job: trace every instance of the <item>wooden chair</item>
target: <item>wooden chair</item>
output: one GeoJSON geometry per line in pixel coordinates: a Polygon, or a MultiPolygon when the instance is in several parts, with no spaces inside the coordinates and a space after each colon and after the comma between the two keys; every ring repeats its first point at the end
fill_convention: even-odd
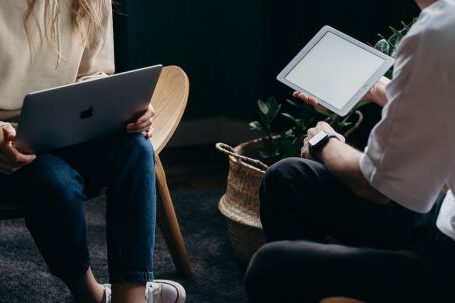
{"type": "MultiPolygon", "coordinates": [[[[156,119],[154,122],[155,133],[151,139],[156,153],[156,173],[158,200],[157,218],[159,226],[169,249],[177,271],[184,276],[191,275],[190,263],[178,222],[171,197],[167,184],[165,172],[162,164],[159,155],[175,131],[180,121],[185,110],[189,93],[189,79],[183,70],[176,66],[168,66],[163,68],[161,75],[158,82],[151,102],[156,110],[156,119]]],[[[16,204],[6,201],[0,201],[0,219],[7,219],[23,217],[23,210],[19,208],[16,204]]],[[[19,111],[12,112],[0,111],[0,121],[9,120],[19,115],[19,111]]]]}

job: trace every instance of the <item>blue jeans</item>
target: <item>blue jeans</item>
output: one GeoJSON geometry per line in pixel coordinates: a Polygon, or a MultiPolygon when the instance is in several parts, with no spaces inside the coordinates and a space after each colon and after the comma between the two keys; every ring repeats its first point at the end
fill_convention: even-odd
{"type": "Polygon", "coordinates": [[[156,217],[155,160],[152,145],[142,134],[117,134],[90,142],[39,155],[35,161],[10,176],[0,175],[0,199],[22,203],[26,210],[26,224],[40,252],[53,274],[66,281],[81,278],[88,269],[90,262],[87,248],[83,202],[94,193],[106,187],[107,205],[106,215],[107,237],[108,265],[111,283],[132,282],[140,283],[153,280],[153,257],[156,217]]]}

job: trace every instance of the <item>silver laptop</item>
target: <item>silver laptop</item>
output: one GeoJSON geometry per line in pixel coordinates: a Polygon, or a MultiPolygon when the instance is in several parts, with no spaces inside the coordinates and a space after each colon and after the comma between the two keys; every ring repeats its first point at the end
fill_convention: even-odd
{"type": "Polygon", "coordinates": [[[18,126],[16,144],[23,149],[35,152],[43,152],[81,143],[120,131],[125,131],[126,124],[137,118],[147,109],[163,66],[161,65],[154,66],[126,72],[95,80],[72,84],[28,94],[25,98],[18,126]]]}

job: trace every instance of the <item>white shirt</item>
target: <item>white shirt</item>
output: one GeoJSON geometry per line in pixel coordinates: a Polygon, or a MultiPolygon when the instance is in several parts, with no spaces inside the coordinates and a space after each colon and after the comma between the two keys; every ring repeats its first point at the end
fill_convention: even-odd
{"type": "MultiPolygon", "coordinates": [[[[60,12],[58,37],[60,41],[61,48],[60,52],[62,57],[58,63],[58,52],[49,45],[44,37],[40,48],[39,34],[35,22],[30,22],[29,29],[34,42],[35,50],[31,58],[30,46],[23,23],[23,19],[29,0],[0,0],[0,110],[16,110],[22,107],[24,96],[30,92],[71,83],[105,76],[114,72],[114,50],[111,9],[109,5],[109,16],[104,25],[104,35],[97,45],[91,49],[87,48],[81,40],[71,29],[71,8],[72,0],[59,0],[60,12]]],[[[44,26],[44,13],[46,1],[37,1],[35,7],[36,20],[40,25],[43,32],[44,26]]]]}
{"type": "MultiPolygon", "coordinates": [[[[431,209],[443,185],[448,184],[451,189],[455,189],[455,0],[441,0],[424,9],[416,23],[402,41],[397,51],[394,69],[394,78],[387,88],[388,104],[384,107],[381,120],[372,131],[365,151],[360,160],[360,167],[363,174],[374,187],[391,199],[405,207],[416,212],[425,213],[431,209]]],[[[455,240],[455,198],[450,190],[443,203],[437,223],[438,229],[455,240]]]]}

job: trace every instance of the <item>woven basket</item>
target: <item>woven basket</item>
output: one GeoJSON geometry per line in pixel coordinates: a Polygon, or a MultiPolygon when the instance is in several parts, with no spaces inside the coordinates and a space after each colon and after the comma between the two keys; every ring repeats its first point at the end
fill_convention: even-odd
{"type": "Polygon", "coordinates": [[[256,251],[265,241],[259,216],[259,197],[258,190],[263,175],[268,166],[260,161],[244,156],[250,154],[252,150],[259,150],[262,146],[261,139],[246,142],[234,147],[221,143],[216,144],[216,148],[229,156],[229,170],[226,193],[222,197],[219,202],[219,210],[227,219],[229,238],[235,254],[242,262],[247,263],[256,251]]]}
{"type": "MultiPolygon", "coordinates": [[[[221,143],[216,144],[216,148],[223,153],[229,155],[229,170],[226,193],[222,197],[219,202],[219,211],[226,217],[228,225],[228,232],[231,244],[235,253],[242,262],[247,263],[259,247],[266,242],[265,240],[259,215],[259,195],[258,191],[262,177],[268,166],[261,161],[248,157],[248,155],[254,155],[258,151],[263,149],[262,139],[251,140],[234,147],[221,143]]],[[[343,133],[344,137],[348,137],[359,127],[363,120],[363,114],[359,111],[355,111],[356,120],[352,127],[343,133]]]]}

